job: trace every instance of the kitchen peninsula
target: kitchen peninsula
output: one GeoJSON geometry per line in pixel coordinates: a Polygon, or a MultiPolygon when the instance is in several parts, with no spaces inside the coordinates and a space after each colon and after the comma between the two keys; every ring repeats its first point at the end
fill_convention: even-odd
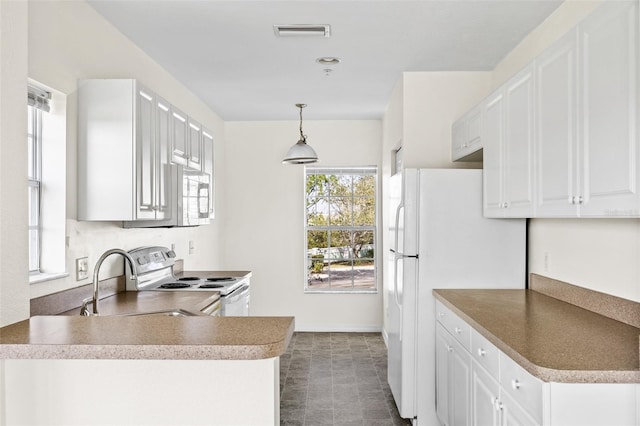
{"type": "Polygon", "coordinates": [[[224,425],[271,425],[279,423],[279,356],[285,352],[294,330],[293,317],[125,316],[85,317],[75,316],[37,316],[0,329],[0,425],[19,424],[64,424],[68,425],[107,424],[129,424],[180,425],[193,424],[224,425]],[[247,401],[251,401],[251,407],[247,410],[247,401]]]}

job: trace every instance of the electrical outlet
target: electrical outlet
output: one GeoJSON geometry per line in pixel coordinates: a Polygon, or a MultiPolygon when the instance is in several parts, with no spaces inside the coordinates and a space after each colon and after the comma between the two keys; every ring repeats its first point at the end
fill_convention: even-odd
{"type": "Polygon", "coordinates": [[[76,281],[80,281],[88,278],[89,276],[89,272],[88,257],[83,257],[81,258],[77,258],[76,261],[76,281]]]}
{"type": "Polygon", "coordinates": [[[544,259],[543,261],[544,265],[543,264],[544,270],[545,272],[549,272],[549,268],[550,256],[548,252],[544,252],[544,259]]]}
{"type": "Polygon", "coordinates": [[[188,249],[190,255],[194,253],[195,251],[195,245],[193,240],[189,240],[188,247],[189,247],[189,251],[188,249]]]}

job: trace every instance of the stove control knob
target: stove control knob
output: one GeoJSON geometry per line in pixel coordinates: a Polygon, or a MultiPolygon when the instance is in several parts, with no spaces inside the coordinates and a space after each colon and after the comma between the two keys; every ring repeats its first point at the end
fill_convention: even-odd
{"type": "Polygon", "coordinates": [[[166,254],[168,255],[166,256],[170,258],[174,258],[176,257],[176,253],[172,250],[169,250],[166,254]]]}
{"type": "Polygon", "coordinates": [[[138,257],[137,261],[140,265],[144,265],[148,263],[146,256],[142,256],[144,257],[138,257]]]}

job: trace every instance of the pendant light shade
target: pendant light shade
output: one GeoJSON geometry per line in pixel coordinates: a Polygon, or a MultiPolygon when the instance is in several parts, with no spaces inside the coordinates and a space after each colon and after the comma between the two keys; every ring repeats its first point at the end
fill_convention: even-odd
{"type": "Polygon", "coordinates": [[[313,148],[306,143],[306,137],[303,133],[302,128],[302,110],[307,104],[296,104],[296,107],[300,108],[300,140],[290,148],[282,162],[288,164],[306,164],[318,162],[318,157],[313,148]]]}

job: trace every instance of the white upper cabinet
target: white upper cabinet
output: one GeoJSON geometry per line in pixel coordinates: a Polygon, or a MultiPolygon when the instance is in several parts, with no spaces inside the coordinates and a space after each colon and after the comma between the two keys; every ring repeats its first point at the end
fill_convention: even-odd
{"type": "Polygon", "coordinates": [[[580,216],[640,216],[640,174],[638,168],[640,161],[640,146],[638,137],[638,87],[639,83],[638,56],[639,47],[638,36],[638,1],[630,2],[610,2],[600,7],[578,26],[579,60],[579,83],[580,91],[578,136],[581,143],[579,158],[583,167],[579,177],[582,190],[576,194],[580,216]]]}
{"type": "Polygon", "coordinates": [[[640,81],[638,63],[640,55],[638,2],[604,2],[595,11],[488,98],[485,102],[482,124],[482,143],[484,147],[485,197],[485,217],[640,217],[640,142],[638,124],[640,120],[638,104],[640,81]]]}
{"type": "Polygon", "coordinates": [[[190,169],[202,171],[202,128],[200,124],[189,118],[188,135],[188,147],[187,164],[190,169]]]}
{"type": "Polygon", "coordinates": [[[532,132],[533,120],[533,86],[532,67],[528,66],[509,81],[485,101],[483,111],[484,177],[484,214],[488,217],[533,217],[533,136],[532,132]]]}
{"type": "Polygon", "coordinates": [[[484,211],[484,215],[488,217],[504,217],[503,200],[503,189],[504,175],[503,171],[504,149],[504,91],[502,88],[490,95],[483,105],[483,115],[484,129],[483,138],[484,142],[483,185],[484,192],[483,197],[484,211]]]}
{"type": "Polygon", "coordinates": [[[169,175],[165,172],[169,168],[167,146],[158,125],[163,123],[156,114],[156,94],[130,79],[83,80],[79,85],[78,107],[78,220],[118,220],[127,221],[164,219],[171,212],[166,208],[169,202],[166,193],[169,175]]]}
{"type": "Polygon", "coordinates": [[[172,196],[171,191],[171,181],[172,177],[171,170],[170,149],[171,143],[171,121],[170,104],[166,101],[158,96],[156,96],[156,122],[155,124],[159,162],[156,193],[158,208],[156,215],[156,219],[168,219],[171,215],[172,196]]]}
{"type": "Polygon", "coordinates": [[[504,193],[504,201],[505,217],[529,217],[534,214],[533,187],[534,170],[533,151],[533,113],[534,109],[533,94],[533,66],[529,65],[505,84],[505,122],[504,153],[505,159],[503,163],[505,176],[504,193]]]}
{"type": "Polygon", "coordinates": [[[171,108],[172,113],[173,131],[171,150],[171,161],[176,164],[182,165],[192,170],[202,171],[202,128],[200,124],[175,107],[171,108]]]}
{"type": "Polygon", "coordinates": [[[187,121],[188,119],[187,115],[180,111],[180,110],[172,106],[171,111],[172,128],[171,147],[171,152],[172,154],[171,161],[176,164],[187,166],[188,164],[188,125],[187,121]]]}
{"type": "Polygon", "coordinates": [[[202,171],[209,175],[209,219],[213,219],[215,214],[214,207],[215,192],[214,190],[215,186],[214,165],[214,140],[211,132],[204,128],[202,130],[202,153],[203,157],[202,162],[202,171]]]}
{"type": "Polygon", "coordinates": [[[575,31],[571,31],[536,59],[536,97],[537,105],[536,128],[537,139],[536,143],[537,161],[537,215],[547,217],[576,216],[576,205],[572,203],[573,197],[577,192],[578,164],[577,153],[577,37],[575,31]]]}
{"type": "Polygon", "coordinates": [[[475,107],[455,122],[452,126],[452,161],[482,161],[482,147],[483,149],[481,134],[482,122],[481,118],[482,114],[482,104],[475,107]]]}

